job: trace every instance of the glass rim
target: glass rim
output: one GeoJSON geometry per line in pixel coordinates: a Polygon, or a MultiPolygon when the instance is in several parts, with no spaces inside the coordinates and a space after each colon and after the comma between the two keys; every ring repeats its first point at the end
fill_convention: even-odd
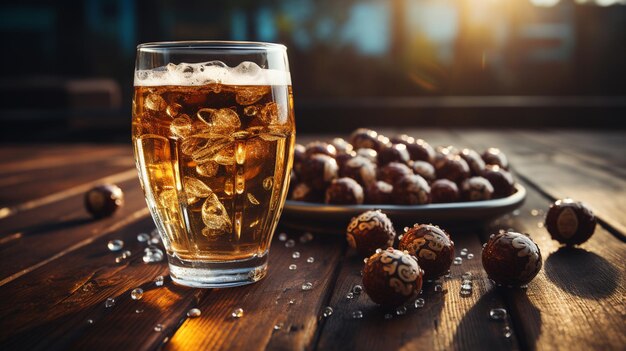
{"type": "Polygon", "coordinates": [[[282,44],[265,42],[245,41],[234,41],[212,40],[192,40],[190,41],[167,41],[142,43],[136,46],[138,51],[144,51],[179,50],[194,50],[213,49],[236,50],[260,50],[264,51],[273,50],[281,50],[286,51],[287,47],[282,44]]]}

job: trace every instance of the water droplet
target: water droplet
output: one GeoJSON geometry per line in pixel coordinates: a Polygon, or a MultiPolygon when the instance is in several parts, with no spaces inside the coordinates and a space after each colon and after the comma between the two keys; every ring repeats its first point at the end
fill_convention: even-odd
{"type": "Polygon", "coordinates": [[[471,285],[469,286],[473,285],[472,281],[468,279],[463,279],[461,284],[464,285],[471,285]]]}
{"type": "Polygon", "coordinates": [[[232,317],[235,318],[241,318],[244,314],[244,310],[241,308],[236,308],[231,314],[232,317]]]}
{"type": "Polygon", "coordinates": [[[334,311],[332,307],[328,306],[326,306],[323,310],[324,311],[322,313],[323,317],[328,317],[332,315],[334,311]]]}
{"type": "Polygon", "coordinates": [[[469,290],[462,290],[460,291],[460,295],[464,296],[468,296],[472,294],[472,290],[471,289],[469,290]]]}
{"type": "Polygon", "coordinates": [[[143,289],[139,288],[136,288],[131,291],[131,298],[134,300],[139,300],[143,297],[143,293],[144,293],[143,289]]]}
{"type": "Polygon", "coordinates": [[[309,242],[313,240],[314,238],[313,234],[309,232],[305,232],[299,237],[299,241],[304,244],[309,242]]]}
{"type": "Polygon", "coordinates": [[[308,257],[307,259],[307,263],[313,263],[315,261],[314,257],[308,257]]]}
{"type": "Polygon", "coordinates": [[[122,252],[121,257],[124,259],[128,258],[132,256],[132,252],[130,250],[126,250],[122,252]]]}
{"type": "Polygon", "coordinates": [[[289,270],[295,270],[297,269],[297,265],[296,264],[292,264],[290,265],[289,266],[289,270]]]}
{"type": "Polygon", "coordinates": [[[363,287],[360,285],[356,285],[352,288],[352,292],[357,295],[361,294],[363,290],[363,287]]]}
{"type": "Polygon", "coordinates": [[[274,330],[278,330],[283,329],[281,328],[285,325],[282,323],[278,323],[276,324],[275,324],[273,328],[274,330]]]}
{"type": "Polygon", "coordinates": [[[311,282],[307,282],[302,284],[301,289],[305,291],[310,290],[313,288],[313,284],[311,282]]]}
{"type": "Polygon", "coordinates": [[[369,258],[364,258],[363,261],[365,264],[369,261],[369,258]]]}
{"type": "Polygon", "coordinates": [[[201,314],[201,310],[197,308],[192,308],[187,312],[187,316],[191,318],[195,318],[200,316],[201,314]]]}
{"type": "Polygon", "coordinates": [[[290,304],[288,305],[292,305],[295,304],[296,301],[294,299],[290,299],[288,303],[290,304]]]}
{"type": "Polygon", "coordinates": [[[295,259],[301,258],[300,257],[300,252],[296,251],[295,250],[292,254],[292,258],[295,259]]]}
{"type": "Polygon", "coordinates": [[[377,248],[375,252],[377,253],[381,253],[382,251],[383,250],[379,248],[378,250],[377,248]]]}
{"type": "Polygon", "coordinates": [[[470,272],[466,272],[462,274],[462,278],[465,280],[471,279],[472,277],[472,273],[470,272]]]}
{"type": "Polygon", "coordinates": [[[93,319],[89,319],[86,321],[88,325],[89,323],[90,325],[94,323],[93,319]]]}
{"type": "Polygon", "coordinates": [[[463,248],[460,253],[461,256],[463,256],[467,255],[468,251],[468,249],[467,248],[463,248]]]}
{"type": "Polygon", "coordinates": [[[537,225],[538,228],[543,228],[544,226],[544,222],[538,222],[537,225]]]}
{"type": "Polygon", "coordinates": [[[144,310],[142,309],[136,309],[135,312],[136,314],[140,314],[144,312],[144,310]]]}
{"type": "Polygon", "coordinates": [[[150,235],[146,233],[141,233],[137,235],[137,241],[140,242],[146,242],[150,239],[150,235]]]}
{"type": "Polygon", "coordinates": [[[105,307],[108,308],[113,307],[115,304],[115,299],[113,298],[107,298],[107,300],[105,302],[105,307]]]}
{"type": "Polygon", "coordinates": [[[285,242],[285,247],[288,248],[293,248],[295,245],[295,241],[292,239],[290,239],[285,242]]]}
{"type": "Polygon", "coordinates": [[[470,284],[463,284],[462,286],[461,284],[461,289],[464,290],[472,290],[472,285],[470,284]]]}
{"type": "Polygon", "coordinates": [[[112,240],[107,243],[107,246],[110,251],[118,251],[122,249],[124,245],[124,242],[121,240],[112,240]]]}
{"type": "Polygon", "coordinates": [[[443,290],[443,288],[441,284],[436,284],[434,287],[434,291],[437,292],[442,292],[443,290]]]}
{"type": "Polygon", "coordinates": [[[414,306],[417,310],[417,308],[423,308],[425,304],[425,300],[423,298],[419,298],[414,301],[414,306]]]}
{"type": "Polygon", "coordinates": [[[467,254],[467,259],[470,260],[472,260],[474,258],[474,254],[470,253],[467,254]]]}
{"type": "Polygon", "coordinates": [[[163,253],[158,247],[154,246],[151,245],[144,249],[144,254],[142,258],[145,263],[151,263],[158,262],[162,261],[164,257],[163,253]]]}
{"type": "Polygon", "coordinates": [[[398,315],[402,315],[406,314],[407,310],[408,309],[404,306],[401,306],[396,309],[396,314],[398,315]]]}
{"type": "Polygon", "coordinates": [[[158,276],[158,278],[157,276],[154,282],[157,287],[163,286],[164,282],[164,277],[162,276],[158,276]]]}
{"type": "Polygon", "coordinates": [[[346,294],[346,299],[350,299],[349,300],[354,298],[354,293],[350,292],[346,294]]]}
{"type": "Polygon", "coordinates": [[[124,261],[125,259],[126,258],[122,255],[118,255],[120,256],[115,257],[115,263],[120,263],[124,261]]]}
{"type": "Polygon", "coordinates": [[[388,313],[384,315],[384,319],[388,320],[393,318],[393,315],[389,313],[388,313]]]}
{"type": "Polygon", "coordinates": [[[453,262],[454,265],[461,265],[463,261],[462,257],[455,257],[454,261],[453,262]]]}
{"type": "Polygon", "coordinates": [[[161,242],[160,237],[152,237],[150,240],[150,244],[157,245],[161,242]]]}
{"type": "Polygon", "coordinates": [[[505,338],[510,338],[512,335],[512,331],[510,327],[507,326],[503,328],[503,334],[505,338]]]}
{"type": "Polygon", "coordinates": [[[352,312],[352,318],[355,319],[359,319],[363,318],[363,312],[359,310],[352,312]]]}
{"type": "Polygon", "coordinates": [[[512,212],[512,215],[515,216],[519,216],[520,214],[520,210],[516,210],[512,212]]]}
{"type": "Polygon", "coordinates": [[[162,324],[158,324],[154,327],[154,331],[159,332],[161,332],[163,330],[164,326],[162,324]]]}
{"type": "Polygon", "coordinates": [[[287,239],[287,234],[283,232],[281,232],[278,236],[279,241],[286,241],[287,239]]]}
{"type": "Polygon", "coordinates": [[[507,313],[506,309],[502,308],[494,308],[490,310],[489,315],[490,319],[495,320],[503,320],[506,318],[507,314],[507,313]]]}
{"type": "Polygon", "coordinates": [[[538,216],[540,213],[541,212],[537,209],[532,209],[530,212],[530,214],[534,217],[538,216]]]}

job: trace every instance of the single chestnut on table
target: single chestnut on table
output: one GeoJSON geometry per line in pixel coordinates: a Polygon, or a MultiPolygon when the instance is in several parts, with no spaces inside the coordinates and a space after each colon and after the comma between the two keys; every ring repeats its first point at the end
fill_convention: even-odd
{"type": "Polygon", "coordinates": [[[290,184],[290,199],[295,201],[312,202],[322,202],[324,199],[324,193],[321,191],[317,191],[308,184],[303,182],[297,183],[295,182],[290,184]]]}
{"type": "Polygon", "coordinates": [[[546,215],[545,226],[548,231],[554,240],[569,246],[578,245],[583,243],[589,239],[594,233],[597,222],[596,218],[592,211],[582,203],[568,198],[557,201],[551,205],[546,215]]]}
{"type": "Polygon", "coordinates": [[[92,188],[85,193],[84,200],[84,204],[87,211],[95,218],[101,218],[110,216],[124,204],[124,195],[122,190],[117,185],[111,184],[105,184],[103,185],[99,185],[92,188]]]}
{"type": "Polygon", "coordinates": [[[384,213],[379,210],[367,211],[352,219],[347,227],[346,236],[349,246],[356,249],[362,256],[371,256],[378,248],[392,246],[396,235],[395,230],[391,221],[384,213]]]}
{"type": "Polygon", "coordinates": [[[403,252],[390,247],[384,250],[379,250],[369,257],[363,268],[363,287],[368,296],[377,304],[388,307],[398,307],[415,298],[421,290],[423,281],[423,271],[418,264],[417,259],[409,254],[403,252]]]}
{"type": "Polygon", "coordinates": [[[399,250],[405,250],[410,254],[417,257],[420,266],[424,271],[424,278],[428,280],[433,280],[447,273],[453,261],[455,254],[454,242],[450,238],[449,234],[444,230],[431,224],[415,224],[413,227],[408,229],[401,237],[398,247],[399,250]]]}
{"type": "Polygon", "coordinates": [[[460,200],[460,194],[457,184],[447,179],[439,179],[430,184],[431,190],[431,195],[432,203],[447,203],[456,202],[460,200]]]}
{"type": "Polygon", "coordinates": [[[538,273],[542,266],[542,259],[540,250],[537,245],[531,238],[524,234],[508,231],[502,231],[491,236],[482,251],[482,264],[489,278],[493,280],[496,284],[509,287],[519,287],[528,284],[538,273]]]}
{"type": "Polygon", "coordinates": [[[353,146],[348,142],[342,138],[338,137],[333,139],[331,139],[333,140],[329,143],[335,147],[337,154],[337,155],[350,153],[353,152],[353,146]]]}
{"type": "Polygon", "coordinates": [[[326,190],[325,202],[328,204],[357,205],[362,204],[364,200],[364,191],[360,184],[353,179],[346,177],[342,178],[338,178],[333,180],[326,190]]]}

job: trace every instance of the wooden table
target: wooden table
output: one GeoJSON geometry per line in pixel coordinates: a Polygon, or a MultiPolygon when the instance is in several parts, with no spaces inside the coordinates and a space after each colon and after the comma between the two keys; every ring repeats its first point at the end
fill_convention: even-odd
{"type": "MultiPolygon", "coordinates": [[[[378,307],[364,294],[348,300],[345,295],[360,281],[361,259],[347,249],[344,237],[313,232],[314,240],[305,244],[298,242],[302,232],[280,228],[296,241],[295,248],[287,248],[275,236],[270,256],[270,274],[260,282],[240,288],[204,290],[176,286],[167,277],[163,287],[154,286],[156,276],[168,274],[167,262],[144,264],[141,257],[145,244],[137,242],[136,234],[154,229],[140,189],[129,145],[53,145],[1,146],[0,156],[0,350],[106,349],[233,350],[284,349],[357,350],[473,349],[490,350],[532,349],[624,350],[626,346],[625,260],[626,254],[626,132],[610,132],[491,130],[402,130],[436,144],[452,144],[482,149],[496,144],[508,154],[519,181],[529,190],[525,205],[516,212],[481,226],[456,228],[451,233],[458,250],[465,248],[476,257],[450,269],[453,277],[440,281],[444,291],[436,292],[432,283],[424,287],[425,306],[386,320],[385,315],[393,312],[378,307]],[[545,267],[526,289],[498,289],[487,279],[480,260],[481,245],[490,234],[503,227],[529,233],[541,248],[545,267]],[[560,247],[542,227],[542,215],[551,201],[566,195],[589,203],[601,221],[593,237],[578,248],[569,250],[560,247]],[[111,218],[92,221],[83,208],[83,193],[95,183],[116,182],[125,192],[126,205],[111,218]],[[121,239],[133,256],[116,264],[115,255],[106,248],[108,240],[121,239]],[[474,291],[468,298],[460,295],[461,274],[472,272],[474,291]],[[503,322],[489,319],[492,308],[505,308],[509,314],[503,322]],[[145,292],[141,300],[132,300],[129,292],[140,286],[145,292]],[[190,319],[186,312],[197,306],[202,316],[190,319]],[[242,318],[232,318],[231,313],[239,307],[244,311],[242,318]],[[325,318],[322,311],[330,305],[335,313],[325,318]],[[105,308],[107,298],[115,298],[115,306],[105,308]],[[300,286],[309,281],[314,287],[304,292],[300,286]],[[354,311],[362,311],[363,319],[352,319],[354,311]],[[294,251],[300,252],[300,258],[291,258],[294,251]],[[297,270],[287,268],[296,263],[297,270]]],[[[300,137],[302,143],[315,138],[300,137]]]]}

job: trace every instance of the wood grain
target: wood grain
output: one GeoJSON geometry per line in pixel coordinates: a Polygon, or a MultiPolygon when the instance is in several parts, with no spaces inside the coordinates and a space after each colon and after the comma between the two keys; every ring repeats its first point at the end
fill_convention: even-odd
{"type": "Polygon", "coordinates": [[[93,220],[83,207],[83,192],[28,211],[19,212],[15,215],[0,220],[0,253],[3,257],[3,263],[0,267],[0,286],[34,265],[69,249],[74,249],[86,244],[103,233],[109,227],[118,225],[138,211],[142,211],[142,216],[146,218],[148,214],[143,194],[135,178],[118,184],[125,193],[125,204],[111,217],[98,220],[93,220]]]}
{"type": "Polygon", "coordinates": [[[199,350],[203,349],[220,350],[262,350],[266,349],[289,350],[302,350],[309,347],[315,334],[321,309],[327,302],[328,294],[334,284],[336,271],[340,261],[344,245],[342,237],[317,235],[313,241],[302,245],[298,240],[298,235],[290,231],[291,236],[297,243],[294,248],[286,248],[283,242],[274,240],[270,254],[269,272],[266,278],[252,285],[234,289],[218,289],[205,296],[198,306],[202,311],[202,315],[198,318],[186,320],[166,346],[168,350],[199,350]],[[240,318],[232,318],[231,313],[237,308],[242,308],[245,314],[240,318]],[[303,291],[301,285],[309,281],[314,285],[311,290],[303,291]],[[294,251],[300,252],[300,259],[291,258],[294,251]],[[306,263],[307,257],[314,257],[315,261],[311,263],[306,263]],[[288,269],[291,264],[297,264],[297,270],[288,269]],[[280,328],[274,329],[277,324],[280,328]]]}

